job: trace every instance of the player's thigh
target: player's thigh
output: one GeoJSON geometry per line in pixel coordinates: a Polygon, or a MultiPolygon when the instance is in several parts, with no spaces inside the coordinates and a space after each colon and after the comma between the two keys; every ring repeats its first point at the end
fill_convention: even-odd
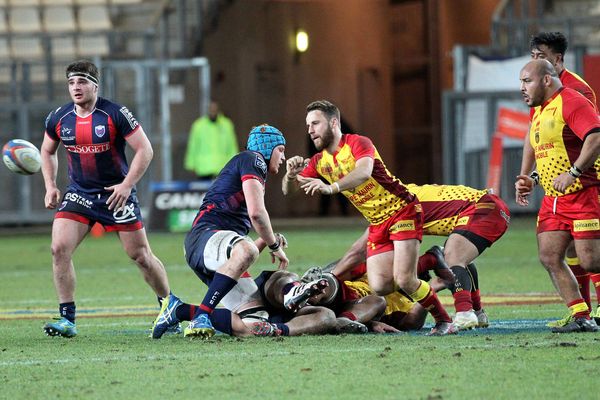
{"type": "Polygon", "coordinates": [[[558,268],[562,267],[567,247],[571,239],[570,233],[567,231],[546,231],[537,233],[538,248],[539,258],[542,264],[547,268],[558,268]]]}
{"type": "Polygon", "coordinates": [[[420,247],[420,241],[415,239],[409,239],[407,240],[394,241],[393,263],[394,275],[397,279],[408,276],[416,276],[416,269],[418,256],[418,252],[420,247]]]}
{"type": "Polygon", "coordinates": [[[479,254],[477,247],[467,238],[457,233],[451,233],[444,246],[444,257],[449,266],[460,265],[465,266],[473,261],[479,254]]]}
{"type": "Polygon", "coordinates": [[[52,230],[52,250],[54,253],[59,252],[68,254],[72,254],[73,252],[85,237],[90,229],[89,225],[71,219],[63,218],[56,218],[53,223],[52,230]]]}
{"type": "Polygon", "coordinates": [[[367,273],[370,287],[379,295],[383,295],[391,293],[395,290],[394,283],[394,271],[393,267],[394,263],[394,252],[392,251],[385,252],[370,256],[367,260],[367,273]]]}
{"type": "Polygon", "coordinates": [[[579,258],[580,264],[583,268],[590,272],[599,273],[600,271],[600,239],[578,239],[574,240],[577,257],[579,258]]]}
{"type": "Polygon", "coordinates": [[[129,257],[134,259],[150,251],[150,246],[147,237],[146,233],[145,228],[131,231],[118,231],[118,235],[123,247],[125,251],[129,257]]]}

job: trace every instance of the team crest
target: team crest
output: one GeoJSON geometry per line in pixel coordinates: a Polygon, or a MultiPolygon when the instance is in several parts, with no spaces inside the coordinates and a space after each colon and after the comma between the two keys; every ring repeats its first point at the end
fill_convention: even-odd
{"type": "Polygon", "coordinates": [[[537,131],[536,129],[534,138],[536,143],[537,144],[538,144],[540,139],[540,134],[538,129],[537,131]]]}
{"type": "Polygon", "coordinates": [[[99,137],[100,137],[104,136],[105,132],[105,126],[103,125],[97,125],[99,126],[95,126],[95,134],[99,137]]]}
{"type": "Polygon", "coordinates": [[[261,170],[265,175],[267,171],[267,166],[265,162],[261,157],[257,155],[255,161],[255,166],[261,170]]]}

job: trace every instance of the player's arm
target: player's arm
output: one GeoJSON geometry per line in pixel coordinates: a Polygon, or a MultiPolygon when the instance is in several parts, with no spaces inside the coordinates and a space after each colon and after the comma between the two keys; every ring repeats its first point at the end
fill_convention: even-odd
{"type": "Polygon", "coordinates": [[[300,172],[304,169],[307,164],[308,160],[304,160],[301,156],[294,156],[286,161],[286,173],[282,179],[282,191],[284,195],[298,191],[300,186],[297,177],[300,172]]]}
{"type": "Polygon", "coordinates": [[[45,208],[52,209],[56,208],[60,200],[61,193],[57,186],[56,182],[58,167],[57,149],[59,145],[59,141],[55,141],[46,134],[45,133],[42,145],[40,150],[42,163],[42,175],[43,175],[46,192],[44,202],[45,200],[45,208]]]}
{"type": "Polygon", "coordinates": [[[530,134],[528,130],[524,140],[522,160],[520,172],[516,179],[515,186],[516,191],[515,196],[516,203],[522,206],[526,206],[530,203],[528,198],[532,191],[536,181],[530,175],[533,170],[535,163],[535,155],[533,147],[531,145],[529,138],[530,134]]]}
{"type": "Polygon", "coordinates": [[[350,248],[336,264],[335,267],[331,272],[340,279],[349,279],[349,272],[353,270],[358,265],[366,261],[367,249],[368,229],[366,229],[359,239],[354,242],[350,248]]]}
{"type": "Polygon", "coordinates": [[[279,261],[278,269],[286,269],[289,262],[284,251],[284,246],[273,231],[268,213],[264,203],[264,190],[262,184],[256,179],[247,179],[242,182],[242,187],[247,207],[248,214],[250,218],[252,226],[262,240],[266,243],[270,250],[272,257],[274,263],[276,257],[279,261]]]}
{"type": "Polygon", "coordinates": [[[133,151],[134,155],[130,164],[129,170],[122,183],[105,188],[106,190],[113,191],[107,200],[108,210],[117,210],[121,209],[125,206],[133,188],[142,177],[147,169],[153,157],[153,150],[150,142],[141,126],[139,126],[135,132],[126,137],[126,141],[133,151]]]}
{"type": "Polygon", "coordinates": [[[356,161],[355,168],[345,176],[339,180],[329,185],[318,179],[306,178],[299,176],[297,178],[300,183],[300,187],[304,190],[306,194],[313,195],[317,193],[330,195],[354,188],[365,182],[371,177],[374,165],[374,159],[370,157],[362,157],[356,161]]]}
{"type": "Polygon", "coordinates": [[[571,169],[567,172],[561,174],[553,180],[553,185],[554,189],[562,193],[564,193],[568,187],[572,185],[581,174],[593,165],[600,154],[600,128],[593,128],[586,136],[579,156],[573,163],[571,169]]]}

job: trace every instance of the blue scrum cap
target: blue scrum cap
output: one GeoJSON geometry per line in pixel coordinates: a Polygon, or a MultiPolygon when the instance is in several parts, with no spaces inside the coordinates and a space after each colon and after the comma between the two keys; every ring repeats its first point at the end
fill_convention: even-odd
{"type": "Polygon", "coordinates": [[[286,143],[285,139],[282,133],[276,128],[267,124],[263,124],[255,127],[250,131],[247,144],[247,149],[253,151],[261,153],[266,161],[270,160],[274,148],[280,145],[285,145],[286,143]]]}

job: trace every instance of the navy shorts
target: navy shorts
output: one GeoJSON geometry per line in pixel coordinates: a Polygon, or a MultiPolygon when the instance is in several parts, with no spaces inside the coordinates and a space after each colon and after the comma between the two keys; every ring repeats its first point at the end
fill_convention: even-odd
{"type": "Polygon", "coordinates": [[[75,190],[69,189],[65,194],[54,218],[65,218],[80,222],[91,226],[96,222],[101,224],[107,232],[114,231],[135,231],[143,228],[143,222],[136,194],[132,193],[129,197],[123,210],[108,210],[108,205],[105,203],[113,192],[105,192],[97,194],[90,194],[75,190]]]}

